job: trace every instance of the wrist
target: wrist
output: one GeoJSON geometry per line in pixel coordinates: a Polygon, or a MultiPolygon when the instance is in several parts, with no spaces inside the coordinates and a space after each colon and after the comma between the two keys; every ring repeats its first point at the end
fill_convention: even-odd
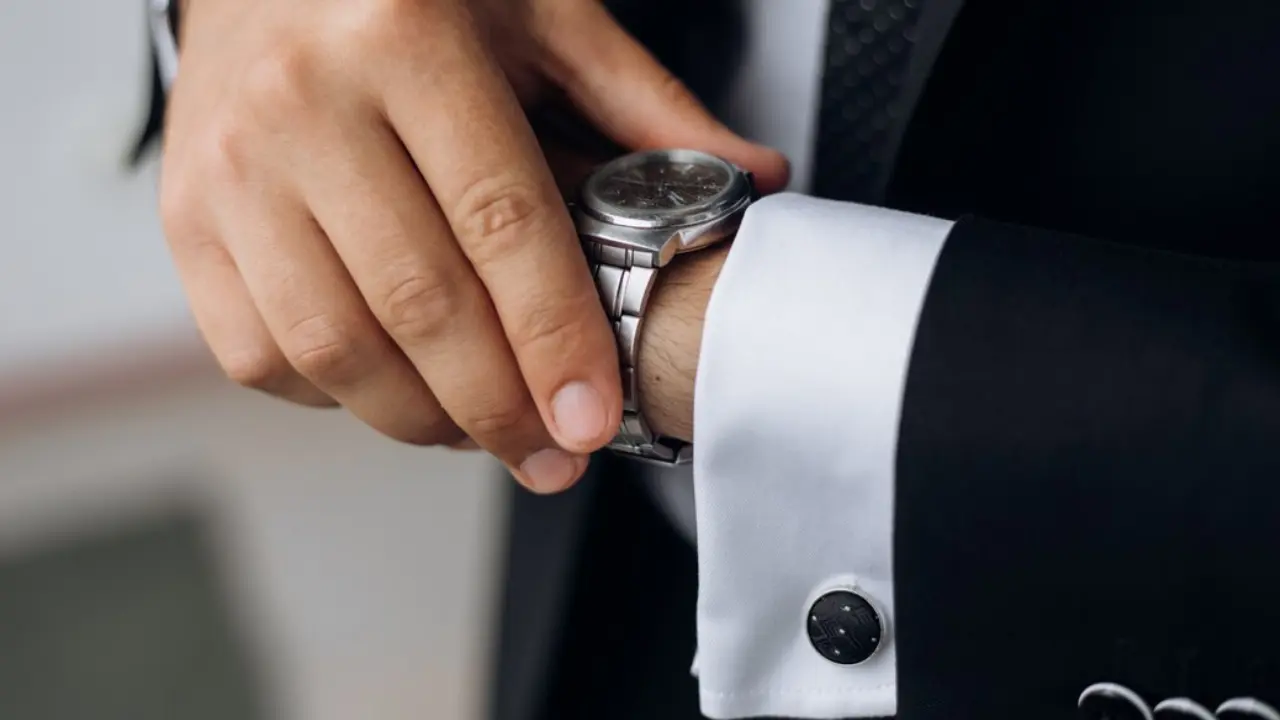
{"type": "Polygon", "coordinates": [[[640,335],[637,358],[638,398],[642,415],[656,433],[686,441],[693,442],[693,400],[698,360],[707,305],[728,250],[726,245],[677,257],[660,273],[649,302],[644,326],[640,335]]]}

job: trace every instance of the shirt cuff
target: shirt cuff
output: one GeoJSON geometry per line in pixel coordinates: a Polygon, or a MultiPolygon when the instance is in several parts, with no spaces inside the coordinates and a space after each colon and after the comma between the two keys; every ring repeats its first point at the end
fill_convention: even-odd
{"type": "Polygon", "coordinates": [[[892,550],[894,471],[901,402],[915,329],[933,269],[953,222],[912,214],[785,193],[763,199],[749,209],[714,290],[707,312],[695,393],[696,446],[694,476],[700,588],[697,609],[698,655],[694,662],[704,714],[714,719],[771,716],[830,718],[887,716],[897,712],[892,550]],[[874,655],[858,665],[842,665],[821,655],[810,638],[811,606],[829,591],[852,589],[872,603],[885,630],[874,655]]]}

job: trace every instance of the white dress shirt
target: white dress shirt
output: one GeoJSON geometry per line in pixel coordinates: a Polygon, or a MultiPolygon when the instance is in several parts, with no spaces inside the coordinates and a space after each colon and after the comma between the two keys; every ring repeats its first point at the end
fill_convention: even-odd
{"type": "MultiPolygon", "coordinates": [[[[791,190],[806,190],[808,182],[821,76],[821,57],[825,34],[827,0],[743,0],[746,21],[745,56],[730,92],[724,118],[738,133],[782,151],[792,162],[791,190]]],[[[647,468],[651,489],[666,515],[683,535],[692,541],[697,533],[691,468],[658,469],[647,468]]]]}
{"type": "MultiPolygon", "coordinates": [[[[901,401],[915,328],[934,266],[952,223],[866,206],[817,200],[791,193],[764,199],[749,210],[712,295],[705,326],[695,397],[694,519],[699,571],[697,673],[703,713],[712,718],[779,716],[806,718],[874,717],[895,714],[897,704],[892,551],[894,472],[901,401]],[[861,665],[838,665],[812,648],[806,629],[808,609],[824,592],[852,587],[876,604],[887,630],[877,653],[861,665]]],[[[810,174],[826,17],[826,0],[746,0],[748,36],[746,61],[733,91],[727,119],[741,134],[783,150],[793,160],[793,190],[803,190],[810,174]]],[[[689,483],[668,477],[654,479],[658,496],[677,525],[687,525],[689,483]]]]}

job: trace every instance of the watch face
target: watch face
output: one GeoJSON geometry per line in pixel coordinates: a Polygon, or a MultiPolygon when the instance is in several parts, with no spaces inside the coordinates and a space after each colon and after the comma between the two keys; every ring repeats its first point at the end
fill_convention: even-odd
{"type": "Polygon", "coordinates": [[[585,199],[592,209],[618,221],[635,220],[655,224],[671,224],[714,208],[729,199],[738,174],[732,166],[716,157],[692,151],[656,151],[625,156],[603,167],[592,176],[584,191],[585,199]]]}

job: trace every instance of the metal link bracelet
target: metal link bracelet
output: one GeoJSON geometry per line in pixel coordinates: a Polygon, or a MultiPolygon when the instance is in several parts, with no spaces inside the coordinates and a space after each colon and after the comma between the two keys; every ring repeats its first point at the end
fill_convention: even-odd
{"type": "Polygon", "coordinates": [[[623,415],[618,434],[608,446],[614,451],[639,459],[663,465],[683,465],[693,461],[693,444],[654,433],[644,418],[639,408],[637,366],[638,345],[645,312],[658,272],[652,265],[652,257],[644,253],[588,241],[582,242],[607,316],[614,325],[621,367],[623,390],[623,415]]]}

